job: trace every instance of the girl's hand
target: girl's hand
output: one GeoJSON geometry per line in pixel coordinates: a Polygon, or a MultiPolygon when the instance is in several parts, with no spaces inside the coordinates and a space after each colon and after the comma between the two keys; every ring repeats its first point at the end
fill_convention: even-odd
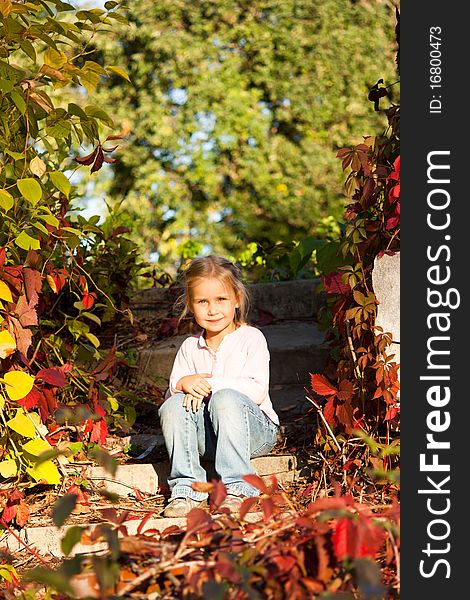
{"type": "Polygon", "coordinates": [[[203,398],[196,397],[191,394],[186,394],[183,401],[183,405],[186,410],[187,411],[191,410],[195,413],[197,412],[203,401],[203,398]]]}
{"type": "Polygon", "coordinates": [[[202,401],[202,399],[211,393],[211,384],[205,379],[213,376],[207,373],[198,374],[190,375],[181,378],[176,385],[177,389],[180,389],[184,392],[202,401]]]}

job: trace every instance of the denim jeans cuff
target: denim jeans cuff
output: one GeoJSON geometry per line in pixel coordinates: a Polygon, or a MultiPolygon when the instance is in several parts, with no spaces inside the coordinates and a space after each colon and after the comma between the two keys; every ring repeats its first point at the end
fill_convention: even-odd
{"type": "Polygon", "coordinates": [[[187,486],[177,486],[172,489],[171,498],[179,497],[190,498],[197,501],[202,501],[208,499],[208,494],[203,492],[198,492],[187,486]]]}
{"type": "Polygon", "coordinates": [[[259,496],[259,490],[243,482],[237,482],[235,483],[227,484],[226,487],[228,494],[239,496],[254,497],[259,496]]]}

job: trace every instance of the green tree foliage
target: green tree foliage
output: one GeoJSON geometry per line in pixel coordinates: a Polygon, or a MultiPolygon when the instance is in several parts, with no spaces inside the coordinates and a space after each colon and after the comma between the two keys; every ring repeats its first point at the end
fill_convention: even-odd
{"type": "Polygon", "coordinates": [[[135,214],[139,237],[147,251],[174,258],[177,246],[180,254],[200,251],[206,243],[217,251],[238,252],[249,242],[274,243],[314,234],[327,216],[339,217],[343,201],[340,168],[334,156],[338,148],[384,125],[384,117],[364,101],[369,89],[382,77],[387,85],[393,84],[394,12],[392,4],[383,1],[307,0],[202,0],[194,3],[183,0],[135,0],[128,5],[130,26],[119,33],[119,45],[103,39],[98,45],[108,63],[125,65],[131,80],[131,86],[114,77],[101,90],[101,104],[128,126],[128,139],[118,150],[120,161],[112,166],[114,177],[108,177],[102,188],[116,201],[123,199],[135,214]]]}

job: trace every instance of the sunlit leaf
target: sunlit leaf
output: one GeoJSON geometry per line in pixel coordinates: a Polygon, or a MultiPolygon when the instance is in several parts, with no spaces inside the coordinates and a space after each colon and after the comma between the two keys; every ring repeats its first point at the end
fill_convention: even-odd
{"type": "Polygon", "coordinates": [[[112,72],[127,80],[129,82],[131,81],[128,74],[127,73],[123,68],[116,66],[107,66],[107,70],[112,72]]]}
{"type": "Polygon", "coordinates": [[[14,200],[12,196],[6,190],[2,189],[0,189],[0,208],[7,212],[12,208],[14,204],[14,200]]]}
{"type": "Polygon", "coordinates": [[[43,480],[48,484],[53,485],[59,484],[61,480],[60,474],[55,464],[51,461],[47,461],[40,464],[36,464],[26,469],[27,473],[36,481],[39,482],[43,480]]]}
{"type": "Polygon", "coordinates": [[[16,349],[16,342],[7,329],[2,331],[0,331],[0,358],[4,359],[14,353],[16,349]]]}
{"type": "Polygon", "coordinates": [[[40,244],[39,240],[31,237],[27,232],[23,231],[15,238],[15,242],[17,246],[25,250],[32,250],[30,249],[36,250],[40,249],[40,244]]]}
{"type": "Polygon", "coordinates": [[[34,206],[39,202],[42,196],[42,190],[41,186],[37,180],[32,178],[26,178],[22,179],[18,179],[16,184],[21,194],[25,198],[34,206]]]}
{"type": "Polygon", "coordinates": [[[29,375],[29,374],[22,371],[14,370],[15,371],[10,371],[4,374],[3,380],[5,384],[5,390],[10,399],[14,401],[24,398],[32,389],[34,382],[34,378],[29,375]]]}
{"type": "Polygon", "coordinates": [[[0,462],[0,476],[7,478],[16,476],[18,470],[18,466],[16,461],[12,459],[8,459],[0,462]]]}
{"type": "Polygon", "coordinates": [[[12,302],[12,296],[11,291],[7,284],[5,282],[1,281],[0,282],[0,299],[4,300],[8,302],[12,302]]]}
{"type": "Polygon", "coordinates": [[[50,444],[46,441],[40,438],[38,438],[29,441],[22,445],[22,449],[30,454],[34,456],[38,456],[42,453],[51,449],[50,444]]]}
{"type": "Polygon", "coordinates": [[[68,179],[62,172],[58,171],[53,171],[48,174],[50,178],[56,188],[63,193],[68,198],[70,193],[71,187],[70,181],[68,179]]]}
{"type": "Polygon", "coordinates": [[[36,431],[34,425],[31,421],[26,414],[23,409],[18,409],[15,416],[11,419],[7,421],[7,426],[21,435],[25,437],[34,438],[36,435],[36,431]]]}

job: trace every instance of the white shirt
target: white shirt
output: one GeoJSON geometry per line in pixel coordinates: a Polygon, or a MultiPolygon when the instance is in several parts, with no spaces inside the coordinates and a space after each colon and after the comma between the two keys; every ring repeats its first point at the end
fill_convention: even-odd
{"type": "Polygon", "coordinates": [[[213,376],[207,379],[211,386],[213,393],[221,389],[230,388],[241,392],[257,404],[260,408],[275,424],[279,424],[279,419],[273,408],[269,393],[269,363],[270,357],[265,336],[260,330],[248,325],[241,325],[234,331],[224,336],[220,345],[216,352],[207,346],[203,333],[186,338],[182,344],[176,355],[169,381],[169,388],[166,393],[165,398],[180,392],[175,386],[183,376],[199,373],[209,373],[213,376]]]}

